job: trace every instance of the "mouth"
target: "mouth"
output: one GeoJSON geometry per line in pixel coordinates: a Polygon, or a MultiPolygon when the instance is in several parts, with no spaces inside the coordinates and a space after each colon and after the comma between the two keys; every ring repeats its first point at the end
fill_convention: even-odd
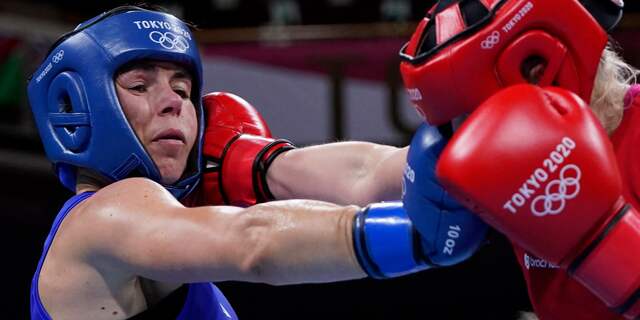
{"type": "Polygon", "coordinates": [[[168,141],[173,141],[177,142],[186,143],[186,139],[184,133],[177,129],[175,129],[171,128],[173,129],[169,129],[159,132],[152,140],[153,142],[168,141]]]}

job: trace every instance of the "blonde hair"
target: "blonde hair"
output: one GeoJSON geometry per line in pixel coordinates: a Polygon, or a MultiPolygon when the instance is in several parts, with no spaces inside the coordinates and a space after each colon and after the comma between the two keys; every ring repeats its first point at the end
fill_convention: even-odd
{"type": "Polygon", "coordinates": [[[610,134],[617,128],[622,119],[624,106],[623,103],[624,97],[631,84],[636,82],[639,70],[624,61],[616,51],[613,43],[609,42],[602,54],[595,79],[591,97],[590,107],[605,129],[610,134]]]}

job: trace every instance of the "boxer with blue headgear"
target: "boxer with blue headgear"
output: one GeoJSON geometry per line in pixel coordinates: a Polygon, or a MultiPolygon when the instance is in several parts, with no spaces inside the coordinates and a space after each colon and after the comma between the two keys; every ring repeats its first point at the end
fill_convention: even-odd
{"type": "Polygon", "coordinates": [[[409,157],[414,168],[408,167],[404,202],[414,214],[408,216],[401,202],[370,203],[401,198],[402,180],[408,149],[360,142],[343,142],[293,150],[287,141],[270,139],[268,128],[262,127],[260,117],[246,101],[229,94],[206,95],[201,106],[202,68],[193,35],[182,21],[168,14],[129,6],[114,9],[83,23],[56,42],[28,85],[33,113],[47,152],[63,185],[77,191],[57,215],[34,276],[31,291],[31,319],[123,319],[127,318],[228,319],[237,318],[229,303],[211,281],[231,280],[280,284],[335,281],[365,277],[388,278],[459,262],[469,257],[482,241],[486,227],[446,195],[433,176],[434,154],[422,151],[431,142],[420,132],[409,157]],[[178,199],[189,193],[201,176],[201,147],[209,170],[198,190],[221,187],[220,193],[185,207],[178,199]],[[249,207],[209,206],[223,200],[233,205],[248,205],[272,199],[303,199],[307,198],[361,206],[342,206],[314,200],[295,200],[257,204],[249,207]],[[168,170],[158,154],[177,153],[168,170]],[[156,143],[157,137],[171,141],[156,143]]]}
{"type": "Polygon", "coordinates": [[[121,66],[136,60],[151,59],[174,62],[187,67],[193,77],[192,100],[197,109],[200,124],[196,146],[192,152],[189,171],[180,181],[164,186],[179,198],[188,193],[196,184],[200,176],[200,161],[203,114],[200,101],[202,82],[202,68],[197,45],[186,24],[172,16],[130,7],[124,7],[105,13],[79,25],[75,30],[62,36],[52,47],[42,65],[35,73],[29,84],[28,93],[34,116],[48,157],[54,164],[58,177],[67,188],[75,191],[77,168],[88,168],[113,181],[119,180],[132,175],[147,177],[161,183],[160,172],[130,126],[120,105],[113,80],[121,66]]]}
{"type": "MultiPolygon", "coordinates": [[[[188,26],[172,15],[127,5],[104,13],[81,24],[72,31],[62,36],[51,48],[40,68],[33,74],[28,87],[30,103],[48,158],[53,162],[55,171],[64,186],[76,192],[78,170],[90,170],[111,183],[132,176],[143,176],[160,183],[166,181],[148,151],[148,147],[137,135],[122,107],[114,80],[128,68],[135,68],[145,61],[152,65],[170,62],[168,69],[186,69],[191,87],[189,94],[197,116],[194,147],[190,151],[186,172],[179,178],[162,185],[176,198],[181,198],[192,190],[200,178],[201,172],[200,163],[203,126],[203,113],[201,104],[202,70],[198,49],[188,26]]],[[[217,314],[235,316],[233,310],[218,289],[210,283],[185,285],[172,293],[165,304],[177,299],[183,299],[182,318],[202,317],[215,319],[217,314]]],[[[31,299],[31,319],[49,319],[54,315],[47,312],[38,287],[45,256],[43,255],[33,280],[31,299]]],[[[73,207],[94,193],[85,192],[69,200],[55,221],[50,237],[45,244],[45,252],[49,251],[56,230],[73,207]]],[[[152,318],[158,316],[151,310],[144,315],[152,318]]]]}

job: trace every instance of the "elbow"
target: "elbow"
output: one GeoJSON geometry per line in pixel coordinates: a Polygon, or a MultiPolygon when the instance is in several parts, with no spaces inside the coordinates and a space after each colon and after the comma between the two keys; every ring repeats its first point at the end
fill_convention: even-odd
{"type": "Polygon", "coordinates": [[[262,244],[258,243],[252,248],[248,252],[243,258],[240,263],[240,270],[243,275],[243,278],[250,282],[273,284],[276,284],[274,278],[274,273],[269,266],[269,258],[266,250],[262,244]]]}
{"type": "Polygon", "coordinates": [[[273,262],[274,258],[274,244],[277,232],[278,225],[282,224],[282,217],[264,212],[271,208],[258,208],[263,206],[259,205],[245,210],[238,222],[235,240],[236,243],[235,248],[240,248],[239,252],[238,267],[242,279],[251,282],[277,284],[276,269],[273,262]]]}
{"type": "Polygon", "coordinates": [[[256,254],[244,260],[242,266],[242,272],[244,273],[246,281],[256,283],[261,283],[276,286],[295,284],[298,282],[287,280],[286,274],[282,274],[282,270],[278,271],[273,264],[269,262],[269,257],[259,252],[256,254]]]}

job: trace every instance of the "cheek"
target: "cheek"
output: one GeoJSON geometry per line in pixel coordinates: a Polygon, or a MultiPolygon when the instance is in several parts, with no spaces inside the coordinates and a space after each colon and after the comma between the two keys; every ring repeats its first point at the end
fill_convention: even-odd
{"type": "Polygon", "coordinates": [[[187,129],[187,139],[190,147],[194,145],[198,132],[198,118],[195,109],[192,104],[185,108],[185,110],[189,110],[185,114],[187,129]]]}
{"type": "Polygon", "coordinates": [[[127,118],[129,124],[140,140],[144,141],[144,137],[145,127],[148,123],[149,114],[145,109],[141,107],[144,103],[144,101],[138,101],[134,97],[133,99],[129,98],[127,102],[123,103],[121,99],[122,110],[127,118]],[[136,108],[132,108],[127,106],[137,106],[136,108]]]}
{"type": "Polygon", "coordinates": [[[143,128],[145,123],[145,119],[147,116],[144,109],[140,107],[146,102],[144,101],[140,101],[137,97],[129,95],[120,95],[120,103],[123,111],[130,125],[138,137],[142,139],[143,128]]]}

